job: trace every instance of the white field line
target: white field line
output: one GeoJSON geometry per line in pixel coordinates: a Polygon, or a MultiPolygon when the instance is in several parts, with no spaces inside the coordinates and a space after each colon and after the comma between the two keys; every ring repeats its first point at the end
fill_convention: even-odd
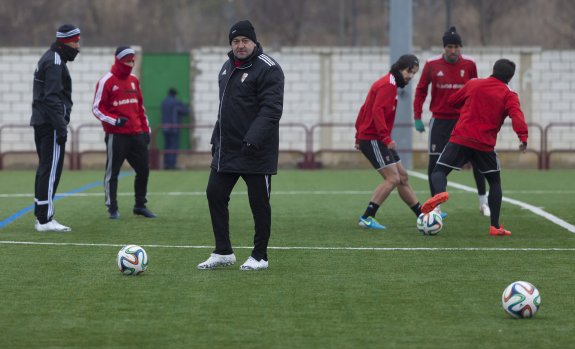
{"type": "MultiPolygon", "coordinates": [[[[503,196],[502,200],[509,203],[530,211],[536,215],[540,216],[559,226],[571,232],[571,233],[575,233],[575,226],[565,221],[558,217],[547,212],[540,208],[526,203],[518,200],[513,199],[503,196]]],[[[478,189],[457,183],[452,182],[448,182],[448,186],[458,189],[466,191],[475,193],[478,189]]],[[[412,171],[407,171],[410,176],[426,180],[428,179],[428,175],[412,171]]]]}
{"type": "MultiPolygon", "coordinates": [[[[408,247],[336,247],[304,246],[287,246],[283,247],[277,246],[269,246],[268,249],[275,250],[321,250],[362,251],[575,251],[575,248],[496,248],[464,247],[460,248],[456,247],[451,248],[445,247],[439,247],[435,248],[427,247],[416,247],[412,248],[408,247]]],[[[25,241],[0,241],[0,245],[31,245],[54,246],[96,247],[122,247],[126,244],[80,243],[39,242],[25,241]]],[[[213,249],[213,246],[193,245],[175,245],[141,244],[140,247],[153,248],[184,249],[213,249]]],[[[254,246],[234,246],[234,249],[244,249],[251,250],[254,246]]]]}
{"type": "MultiPolygon", "coordinates": [[[[326,190],[314,191],[272,191],[272,195],[295,195],[299,196],[310,195],[367,195],[372,194],[372,191],[366,191],[334,190],[330,191],[326,190]]],[[[512,194],[546,195],[558,195],[575,194],[575,190],[505,190],[505,193],[512,194]]],[[[204,191],[191,191],[189,192],[148,192],[147,195],[154,196],[204,196],[206,195],[204,191]]],[[[104,193],[81,193],[57,194],[57,196],[68,197],[99,197],[104,196],[104,193]]],[[[12,194],[0,194],[0,198],[13,198],[22,197],[33,198],[34,194],[30,193],[16,193],[12,194]]],[[[134,192],[118,192],[117,196],[133,196],[134,192]]],[[[474,190],[465,190],[465,189],[453,191],[452,192],[458,193],[476,192],[475,188],[471,188],[474,190]]],[[[247,191],[236,191],[231,193],[234,195],[247,195],[247,191]]],[[[416,193],[427,194],[429,190],[417,190],[416,193]]],[[[392,194],[398,194],[395,190],[392,194]]],[[[452,187],[456,187],[455,183],[452,187]]]]}
{"type": "MultiPolygon", "coordinates": [[[[546,219],[555,224],[567,230],[572,233],[575,233],[575,226],[567,222],[556,216],[549,213],[538,207],[513,199],[504,196],[502,200],[509,203],[530,211],[535,214],[546,219]]],[[[371,194],[371,191],[276,191],[272,195],[366,195],[371,194]]],[[[177,192],[155,193],[148,193],[148,195],[190,196],[204,196],[206,192],[177,192]]],[[[476,189],[462,184],[452,182],[448,182],[448,186],[466,192],[476,193],[476,189]]],[[[102,196],[104,193],[71,193],[56,196],[76,197],[89,196],[102,196]]],[[[415,171],[408,171],[409,175],[423,180],[427,181],[427,174],[423,174],[415,171]]],[[[18,196],[32,197],[32,194],[0,194],[0,198],[7,197],[20,197],[18,196]]],[[[536,192],[551,194],[551,193],[564,195],[569,193],[569,191],[538,191],[536,192]]],[[[246,192],[233,192],[232,195],[246,195],[246,192]]],[[[133,193],[124,192],[126,193],[118,193],[119,196],[133,195],[133,193]]],[[[520,191],[520,193],[531,193],[531,191],[520,191]]],[[[506,191],[506,193],[514,193],[511,191],[506,191]]]]}

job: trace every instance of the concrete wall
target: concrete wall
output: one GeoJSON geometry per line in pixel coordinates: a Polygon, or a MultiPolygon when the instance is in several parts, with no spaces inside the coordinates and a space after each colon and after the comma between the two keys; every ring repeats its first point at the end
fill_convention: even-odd
{"type": "MultiPolygon", "coordinates": [[[[310,126],[322,122],[353,123],[370,85],[390,68],[388,48],[317,48],[295,47],[285,48],[278,52],[267,51],[282,65],[286,78],[283,124],[294,123],[310,126]]],[[[463,53],[476,60],[480,77],[488,76],[494,61],[504,56],[516,62],[518,71],[510,86],[519,93],[527,121],[537,123],[543,127],[552,122],[572,122],[575,108],[575,51],[545,51],[531,47],[481,48],[465,47],[463,53]]],[[[83,48],[76,61],[69,64],[73,80],[73,99],[75,103],[72,113],[71,128],[76,129],[81,123],[94,125],[81,131],[80,151],[104,149],[103,136],[98,122],[90,111],[96,82],[112,65],[114,48],[83,48]]],[[[32,78],[37,60],[46,48],[0,48],[0,124],[28,124],[31,111],[32,78]]],[[[192,100],[198,124],[213,125],[216,119],[218,107],[217,75],[228,51],[228,47],[204,47],[192,51],[191,59],[192,89],[192,100]]],[[[353,148],[355,130],[351,127],[338,127],[332,129],[322,128],[315,131],[314,149],[327,148],[349,150],[353,148]]],[[[31,128],[25,126],[0,133],[0,151],[34,150],[31,128]]],[[[281,127],[281,149],[305,151],[305,136],[300,126],[281,127]]],[[[574,128],[553,128],[551,148],[575,148],[574,128]]],[[[196,149],[208,152],[211,128],[198,128],[195,135],[196,149]]],[[[515,149],[517,141],[509,126],[500,136],[499,149],[515,149]]],[[[425,149],[428,134],[413,133],[413,141],[415,149],[425,149]]],[[[415,50],[415,54],[423,61],[442,52],[441,46],[428,51],[415,50]]],[[[539,151],[540,134],[539,129],[531,128],[530,145],[539,151]]],[[[424,123],[430,119],[425,105],[424,123]]],[[[410,88],[417,84],[417,75],[410,88]]]]}

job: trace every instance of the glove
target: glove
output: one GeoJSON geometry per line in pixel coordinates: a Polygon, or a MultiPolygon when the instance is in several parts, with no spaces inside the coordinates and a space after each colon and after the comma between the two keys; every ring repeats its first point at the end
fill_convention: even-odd
{"type": "Polygon", "coordinates": [[[67,141],[67,135],[57,135],[56,139],[56,143],[61,146],[65,145],[67,141]]]}
{"type": "Polygon", "coordinates": [[[142,133],[142,138],[147,145],[151,144],[150,143],[150,134],[146,132],[142,133]]]}
{"type": "Polygon", "coordinates": [[[520,151],[523,151],[521,152],[525,153],[527,149],[527,142],[522,142],[519,147],[520,151]]]}
{"type": "Polygon", "coordinates": [[[414,124],[416,131],[421,132],[419,133],[425,132],[425,128],[423,123],[421,119],[415,119],[414,124]]]}
{"type": "Polygon", "coordinates": [[[254,145],[250,143],[244,142],[241,149],[241,153],[244,155],[248,156],[252,155],[255,151],[256,149],[255,145],[254,145]]]}
{"type": "Polygon", "coordinates": [[[115,125],[117,127],[122,127],[127,123],[128,119],[129,118],[121,116],[117,118],[115,125]]]}

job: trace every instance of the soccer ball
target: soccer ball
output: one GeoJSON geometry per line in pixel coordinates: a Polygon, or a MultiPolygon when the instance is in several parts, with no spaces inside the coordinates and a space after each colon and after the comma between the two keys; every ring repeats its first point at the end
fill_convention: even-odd
{"type": "Polygon", "coordinates": [[[144,272],[146,270],[148,263],[148,259],[146,251],[142,247],[135,245],[127,245],[122,248],[118,253],[117,258],[117,264],[120,271],[125,275],[137,275],[144,272]]]}
{"type": "Polygon", "coordinates": [[[538,290],[531,283],[523,281],[516,281],[511,284],[503,291],[502,298],[502,305],[505,311],[513,317],[516,318],[530,318],[537,312],[541,303],[541,298],[538,290]]]}
{"type": "Polygon", "coordinates": [[[417,219],[417,228],[422,234],[427,235],[437,235],[441,230],[443,226],[442,219],[441,215],[434,211],[432,211],[426,214],[422,213],[417,219]]]}

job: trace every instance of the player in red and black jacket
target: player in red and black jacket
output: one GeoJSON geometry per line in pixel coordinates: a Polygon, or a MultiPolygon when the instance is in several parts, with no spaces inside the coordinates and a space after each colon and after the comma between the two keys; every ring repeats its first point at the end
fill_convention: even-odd
{"type": "Polygon", "coordinates": [[[105,74],[97,83],[92,112],[100,120],[104,128],[107,151],[106,171],[104,180],[105,194],[105,202],[111,219],[119,218],[117,197],[118,175],[125,159],[136,171],[135,184],[135,204],[133,210],[134,214],[150,218],[157,217],[146,206],[147,185],[149,176],[148,147],[150,140],[150,128],[143,104],[143,99],[138,78],[130,73],[135,63],[135,51],[127,46],[119,46],[115,53],[115,62],[110,72],[105,74]]]}
{"type": "Polygon", "coordinates": [[[490,235],[511,235],[510,231],[506,230],[499,224],[499,220],[502,197],[499,160],[494,150],[498,134],[506,117],[510,117],[512,121],[512,126],[520,141],[519,147],[522,152],[526,151],[528,135],[528,130],[517,94],[513,91],[507,85],[515,73],[515,65],[511,60],[501,59],[494,64],[493,73],[489,78],[471,80],[460,90],[451,96],[448,101],[451,106],[460,110],[460,117],[444,150],[441,154],[431,176],[433,187],[436,194],[422,206],[422,212],[427,213],[440,203],[449,199],[446,190],[448,174],[454,169],[459,170],[466,162],[471,161],[472,165],[484,174],[489,184],[490,192],[488,201],[491,212],[491,219],[490,235]]]}
{"type": "MultiPolygon", "coordinates": [[[[425,128],[421,119],[422,115],[423,105],[428,94],[429,85],[431,84],[431,93],[430,110],[432,114],[428,146],[429,159],[428,164],[428,176],[430,176],[439,156],[443,150],[459,117],[459,113],[457,109],[449,105],[448,100],[451,95],[463,87],[466,82],[477,77],[477,69],[474,60],[467,56],[461,54],[462,41],[454,26],[443,35],[444,53],[428,60],[424,66],[420,79],[417,86],[413,105],[414,111],[415,127],[417,131],[424,132],[425,128]]],[[[478,191],[480,212],[487,216],[491,215],[487,203],[486,186],[484,176],[474,168],[473,172],[478,191]]],[[[432,188],[430,177],[429,184],[431,191],[431,196],[435,194],[432,188]]]]}
{"type": "Polygon", "coordinates": [[[400,57],[391,67],[390,72],[378,80],[372,85],[364,103],[359,112],[356,121],[355,147],[361,151],[382,177],[383,181],[375,190],[364,214],[359,217],[358,225],[367,229],[385,229],[385,227],[375,220],[376,212],[391,192],[397,187],[400,196],[418,217],[420,213],[420,205],[408,181],[407,171],[402,165],[396,149],[396,143],[391,137],[395,119],[397,102],[397,89],[405,87],[417,72],[419,68],[419,61],[416,56],[408,54],[400,57]]]}
{"type": "Polygon", "coordinates": [[[67,66],[67,62],[73,61],[79,52],[80,46],[80,29],[70,24],[66,24],[57,29],[56,40],[42,56],[38,62],[34,75],[32,113],[30,125],[34,127],[34,134],[36,149],[39,161],[35,179],[35,214],[36,218],[35,229],[39,231],[71,231],[70,227],[64,226],[53,219],[54,213],[53,199],[56,193],[63,167],[65,148],[67,137],[67,127],[70,121],[70,115],[72,107],[72,80],[67,66]]]}

